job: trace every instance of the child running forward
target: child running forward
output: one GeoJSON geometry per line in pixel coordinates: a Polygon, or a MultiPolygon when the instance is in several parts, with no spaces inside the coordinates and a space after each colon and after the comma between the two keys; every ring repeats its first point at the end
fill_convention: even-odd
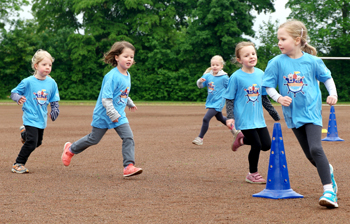
{"type": "Polygon", "coordinates": [[[249,167],[249,172],[245,179],[246,182],[256,184],[263,184],[267,182],[258,172],[258,166],[260,151],[268,151],[271,147],[271,139],[265,121],[262,108],[263,106],[269,113],[272,118],[276,121],[280,120],[279,114],[272,105],[268,98],[265,90],[262,86],[263,71],[255,67],[257,63],[257,57],[256,50],[253,43],[249,42],[241,42],[237,44],[235,49],[236,61],[242,65],[242,68],[233,73],[230,78],[226,94],[225,93],[227,116],[227,126],[230,127],[235,124],[236,129],[240,129],[242,133],[239,133],[232,146],[232,150],[235,151],[244,144],[252,146],[248,155],[249,167]]]}
{"type": "Polygon", "coordinates": [[[12,167],[12,172],[17,173],[27,173],[30,171],[23,165],[25,165],[31,153],[42,144],[44,130],[47,125],[47,113],[48,115],[47,107],[49,103],[51,107],[51,111],[49,115],[53,122],[56,120],[59,114],[59,106],[58,101],[60,100],[58,88],[56,83],[49,75],[52,69],[52,63],[54,62],[54,58],[46,51],[39,49],[32,58],[32,68],[35,74],[22,80],[18,86],[11,91],[11,99],[17,102],[18,105],[22,105],[23,115],[23,125],[20,129],[25,130],[25,141],[23,138],[23,144],[16,160],[12,167]]]}
{"type": "Polygon", "coordinates": [[[295,135],[308,160],[316,167],[323,186],[324,193],[319,200],[319,205],[334,208],[338,207],[337,198],[337,185],[334,179],[333,168],[330,164],[323,150],[321,141],[322,123],[322,99],[318,81],[323,82],[329,93],[327,100],[328,105],[335,105],[337,102],[337,93],[335,84],[332,78],[331,73],[320,58],[316,57],[316,49],[307,42],[307,30],[305,26],[302,22],[295,20],[290,20],[280,25],[277,33],[278,45],[282,54],[277,56],[269,61],[263,80],[263,85],[271,98],[282,105],[284,117],[288,128],[291,128],[295,135]],[[277,86],[279,90],[279,94],[275,89],[277,86]]]}
{"type": "Polygon", "coordinates": [[[130,111],[135,111],[138,109],[129,96],[131,87],[130,74],[128,70],[134,63],[135,47],[130,43],[125,41],[121,41],[115,43],[104,57],[104,63],[111,64],[114,68],[106,74],[103,80],[99,96],[95,108],[93,112],[92,129],[91,133],[85,136],[74,143],[66,142],[63,149],[63,153],[61,158],[64,165],[69,166],[73,156],[82,152],[89,147],[98,143],[102,138],[108,129],[114,129],[122,140],[122,146],[123,164],[124,168],[123,173],[123,177],[128,177],[141,174],[143,170],[134,166],[135,162],[134,142],[132,130],[131,130],[125,111],[125,107],[128,106],[130,111]]]}
{"type": "MultiPolygon", "coordinates": [[[[223,59],[220,55],[212,56],[211,62],[211,66],[206,70],[201,78],[197,80],[197,84],[198,88],[203,88],[206,86],[208,90],[208,94],[205,105],[208,110],[203,119],[201,130],[199,136],[194,139],[191,143],[198,145],[203,145],[203,138],[207,131],[209,127],[209,123],[213,116],[215,116],[217,120],[226,125],[226,117],[223,116],[222,111],[225,104],[225,99],[222,97],[225,91],[229,80],[227,73],[222,70],[225,63],[223,59]]],[[[240,131],[238,131],[232,126],[230,129],[235,139],[240,131]]]]}

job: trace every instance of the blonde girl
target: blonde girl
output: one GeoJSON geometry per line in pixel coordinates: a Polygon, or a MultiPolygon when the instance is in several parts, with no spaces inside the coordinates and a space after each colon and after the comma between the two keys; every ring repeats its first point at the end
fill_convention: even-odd
{"type": "MultiPolygon", "coordinates": [[[[215,116],[217,120],[226,126],[226,119],[221,112],[225,104],[225,99],[222,97],[225,91],[229,80],[227,73],[223,71],[223,68],[225,63],[223,59],[220,55],[214,55],[211,60],[211,66],[206,70],[201,78],[197,80],[197,84],[198,88],[202,88],[207,87],[208,91],[207,90],[208,94],[205,105],[208,110],[203,119],[201,130],[198,136],[192,142],[193,144],[198,145],[203,145],[203,139],[209,127],[209,123],[211,119],[215,116]]],[[[231,131],[235,139],[239,132],[235,128],[230,127],[231,131]]]]}
{"type": "Polygon", "coordinates": [[[130,73],[127,71],[134,63],[135,47],[130,43],[125,41],[115,42],[104,58],[105,63],[112,65],[114,68],[104,76],[100,92],[93,114],[93,119],[91,124],[92,128],[91,133],[85,136],[74,143],[66,142],[63,149],[63,153],[61,158],[64,165],[69,166],[73,156],[82,152],[89,147],[98,143],[102,138],[108,129],[114,129],[122,140],[122,146],[123,164],[124,168],[123,173],[123,177],[128,177],[141,174],[143,170],[134,166],[135,162],[134,144],[133,134],[126,116],[125,107],[128,106],[130,111],[135,111],[138,109],[129,96],[131,85],[130,73]]]}
{"type": "Polygon", "coordinates": [[[226,100],[227,120],[227,126],[230,127],[235,124],[235,128],[241,130],[232,146],[232,150],[235,151],[244,144],[252,146],[248,155],[249,171],[245,179],[246,182],[254,184],[263,184],[267,181],[258,173],[258,166],[260,151],[268,151],[271,147],[271,139],[265,121],[263,113],[262,106],[268,111],[272,118],[276,121],[281,120],[277,112],[271,104],[268,98],[265,90],[262,86],[263,71],[255,67],[257,63],[257,57],[256,50],[253,43],[249,42],[241,42],[236,45],[235,53],[236,57],[236,61],[243,66],[241,68],[231,75],[225,96],[226,100]]]}
{"type": "Polygon", "coordinates": [[[34,71],[34,75],[31,76],[22,80],[18,86],[11,91],[11,99],[17,102],[18,105],[22,105],[23,115],[23,126],[21,131],[25,130],[25,139],[22,139],[24,143],[19,153],[15,162],[12,167],[12,172],[17,173],[27,173],[30,171],[23,165],[25,165],[31,153],[42,144],[42,142],[44,131],[47,125],[47,107],[49,103],[51,107],[50,118],[54,121],[56,120],[59,114],[59,106],[58,102],[60,99],[57,84],[49,75],[51,72],[54,59],[48,52],[40,49],[36,52],[32,58],[32,67],[34,71]]]}
{"type": "Polygon", "coordinates": [[[315,48],[308,43],[307,29],[302,22],[295,20],[290,20],[280,25],[277,33],[278,45],[282,54],[272,59],[269,63],[266,69],[263,84],[271,98],[282,105],[283,112],[288,128],[291,128],[299,142],[307,158],[316,168],[322,183],[324,192],[319,201],[319,205],[334,208],[338,207],[337,196],[338,187],[334,179],[333,168],[329,163],[322,147],[321,139],[322,125],[322,118],[321,114],[322,106],[322,102],[321,93],[318,82],[319,81],[324,83],[329,93],[327,100],[328,105],[335,105],[337,101],[337,94],[335,85],[330,72],[321,59],[315,56],[317,52],[315,48]],[[279,87],[279,94],[274,88],[279,87]]]}

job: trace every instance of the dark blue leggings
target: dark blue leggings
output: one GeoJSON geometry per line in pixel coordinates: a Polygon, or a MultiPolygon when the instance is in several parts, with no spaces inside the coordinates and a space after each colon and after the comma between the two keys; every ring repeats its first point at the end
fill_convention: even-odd
{"type": "Polygon", "coordinates": [[[203,121],[201,131],[199,135],[200,138],[203,138],[207,131],[209,127],[209,123],[213,116],[215,116],[217,120],[226,125],[226,122],[227,118],[222,115],[222,112],[219,112],[212,108],[209,108],[203,119],[203,121]]]}
{"type": "Polygon", "coordinates": [[[244,135],[243,143],[247,145],[251,145],[251,149],[248,155],[249,167],[249,171],[250,173],[254,173],[258,171],[258,165],[260,153],[260,151],[268,151],[271,147],[271,140],[268,129],[266,127],[262,128],[244,130],[241,131],[244,135]]]}

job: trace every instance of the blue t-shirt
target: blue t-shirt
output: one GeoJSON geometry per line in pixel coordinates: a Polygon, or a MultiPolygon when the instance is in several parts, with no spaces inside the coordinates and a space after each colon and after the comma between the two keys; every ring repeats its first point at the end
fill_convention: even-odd
{"type": "Polygon", "coordinates": [[[126,76],[120,73],[116,66],[109,72],[105,76],[103,80],[100,92],[93,114],[93,120],[91,124],[94,127],[102,129],[106,129],[106,128],[110,129],[115,128],[123,124],[128,123],[128,120],[126,116],[125,109],[127,102],[129,93],[131,87],[130,74],[126,76]],[[118,112],[121,116],[118,120],[118,122],[112,122],[108,116],[105,108],[102,103],[103,98],[113,99],[113,106],[118,112]]]}
{"type": "Polygon", "coordinates": [[[38,80],[35,76],[31,76],[24,79],[20,82],[18,86],[11,90],[12,93],[16,93],[26,97],[26,102],[22,105],[23,115],[23,125],[30,126],[42,129],[45,129],[47,125],[47,113],[48,115],[47,107],[50,102],[54,102],[60,100],[58,88],[56,83],[51,77],[47,77],[43,80],[38,80]]]}
{"type": "Polygon", "coordinates": [[[223,96],[224,92],[225,93],[229,78],[226,73],[226,75],[215,76],[210,73],[205,73],[201,78],[207,79],[205,80],[207,81],[203,82],[203,86],[206,86],[208,90],[208,95],[206,101],[206,105],[205,103],[206,108],[212,108],[219,112],[221,112],[225,104],[225,100],[223,96]]]}
{"type": "Polygon", "coordinates": [[[305,124],[310,123],[320,126],[322,126],[322,118],[321,114],[322,106],[321,92],[317,81],[324,82],[331,78],[331,73],[321,59],[307,53],[303,52],[303,56],[297,59],[293,59],[284,54],[277,56],[269,61],[263,80],[263,86],[275,88],[278,86],[279,91],[282,96],[288,96],[292,98],[292,102],[289,107],[282,106],[284,117],[288,128],[299,128],[305,124]]]}
{"type": "Polygon", "coordinates": [[[235,128],[238,130],[244,130],[260,128],[266,127],[263,113],[261,95],[266,95],[265,88],[262,88],[262,80],[264,73],[263,71],[255,67],[253,73],[247,73],[240,69],[233,73],[230,78],[227,90],[225,94],[226,99],[234,100],[234,106],[235,128]]]}

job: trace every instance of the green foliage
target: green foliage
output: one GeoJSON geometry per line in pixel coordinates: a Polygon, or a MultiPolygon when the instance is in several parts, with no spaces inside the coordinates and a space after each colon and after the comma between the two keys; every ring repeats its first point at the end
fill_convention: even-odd
{"type": "MultiPolygon", "coordinates": [[[[318,0],[312,0],[307,2],[299,0],[289,0],[287,6],[291,8],[292,12],[289,18],[295,18],[304,22],[308,30],[311,41],[311,45],[314,45],[320,53],[321,56],[342,57],[349,57],[350,53],[349,32],[350,34],[350,2],[347,0],[339,0],[335,1],[327,0],[322,1],[318,0]]],[[[337,87],[339,101],[349,101],[350,91],[348,86],[350,86],[349,69],[349,60],[325,60],[327,67],[331,70],[333,78],[337,87]]],[[[324,101],[329,94],[323,85],[321,85],[323,99],[324,101]]]]}
{"type": "Polygon", "coordinates": [[[30,64],[32,56],[33,56],[36,50],[34,46],[38,45],[39,41],[36,34],[32,31],[36,29],[35,24],[31,21],[26,23],[22,21],[17,21],[15,29],[10,32],[4,31],[3,35],[3,39],[0,44],[0,97],[4,98],[9,95],[12,88],[16,87],[21,80],[31,75],[32,69],[30,64]]]}
{"type": "Polygon", "coordinates": [[[27,5],[29,2],[26,0],[0,0],[0,28],[2,31],[5,25],[5,24],[10,22],[9,18],[12,16],[18,16],[18,13],[23,5],[27,5]]]}
{"type": "MultiPolygon", "coordinates": [[[[234,55],[235,45],[244,39],[243,34],[258,38],[262,45],[257,47],[258,59],[258,68],[265,69],[268,61],[279,53],[276,36],[278,21],[265,23],[260,28],[258,35],[253,32],[252,27],[254,18],[250,13],[253,9],[261,13],[274,11],[273,0],[252,0],[248,1],[232,0],[125,0],[118,1],[106,0],[32,0],[32,11],[35,19],[31,21],[8,21],[8,16],[16,14],[21,5],[27,4],[28,0],[0,0],[0,98],[6,97],[15,86],[32,72],[30,61],[36,50],[41,49],[48,50],[55,59],[51,76],[57,81],[62,99],[77,99],[92,100],[97,99],[103,77],[111,68],[102,61],[103,56],[116,41],[125,40],[131,42],[136,48],[135,59],[137,63],[130,70],[132,81],[131,97],[136,100],[161,101],[205,101],[207,91],[197,88],[196,81],[210,65],[210,58],[215,55],[221,55],[227,63],[223,70],[231,74],[238,68],[230,62],[234,55]],[[7,31],[1,28],[6,23],[11,24],[11,30],[7,31]]],[[[348,0],[334,1],[327,0],[323,1],[313,0],[306,2],[299,0],[289,0],[288,5],[292,10],[291,17],[299,19],[305,23],[309,31],[311,42],[319,51],[328,56],[349,56],[349,4],[348,0]]],[[[340,100],[349,101],[349,80],[346,75],[349,69],[346,61],[326,61],[336,83],[340,100]]],[[[322,92],[326,91],[321,84],[322,92]]]]}
{"type": "Polygon", "coordinates": [[[268,62],[274,57],[280,54],[281,52],[277,44],[278,43],[277,36],[277,32],[279,24],[278,20],[273,23],[270,19],[267,23],[263,21],[263,26],[258,27],[260,28],[259,33],[257,37],[261,43],[261,45],[257,47],[258,62],[257,67],[263,70],[265,70],[268,62]]]}

